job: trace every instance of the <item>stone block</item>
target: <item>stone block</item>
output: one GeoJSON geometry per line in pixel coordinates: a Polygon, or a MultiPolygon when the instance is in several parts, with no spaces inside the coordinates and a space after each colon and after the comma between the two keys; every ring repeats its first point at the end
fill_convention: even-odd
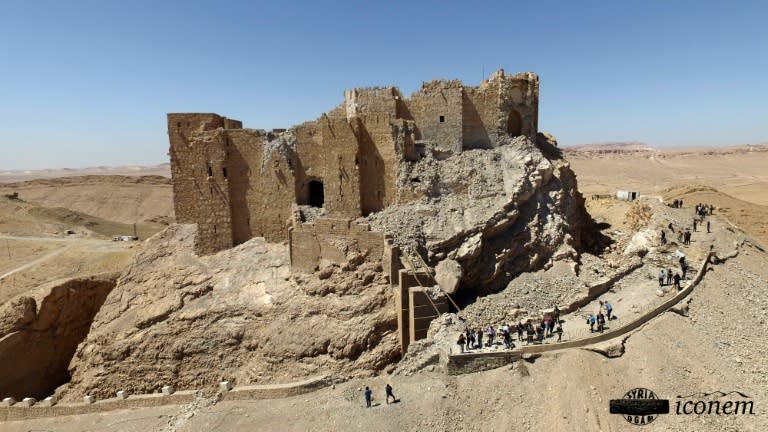
{"type": "Polygon", "coordinates": [[[116,397],[123,400],[128,398],[128,394],[126,391],[122,390],[116,393],[116,397]]]}
{"type": "Polygon", "coordinates": [[[53,396],[49,396],[39,403],[40,406],[47,407],[51,407],[55,405],[59,401],[53,396]]]}
{"type": "Polygon", "coordinates": [[[174,387],[172,386],[170,386],[166,385],[168,386],[163,386],[161,390],[163,395],[164,395],[168,396],[173,394],[175,391],[174,387]]]}
{"type": "Polygon", "coordinates": [[[231,384],[229,381],[221,381],[219,384],[219,388],[220,392],[225,393],[231,390],[232,389],[232,385],[231,384]]]}
{"type": "Polygon", "coordinates": [[[83,400],[85,404],[92,404],[95,402],[95,398],[94,397],[90,395],[85,395],[87,396],[84,396],[83,400]]]}
{"type": "Polygon", "coordinates": [[[37,400],[35,398],[27,397],[25,399],[24,397],[20,403],[20,405],[23,407],[30,407],[36,404],[37,400]]]}
{"type": "Polygon", "coordinates": [[[2,400],[2,406],[8,407],[13,406],[16,402],[17,401],[13,398],[11,397],[7,397],[2,400]]]}

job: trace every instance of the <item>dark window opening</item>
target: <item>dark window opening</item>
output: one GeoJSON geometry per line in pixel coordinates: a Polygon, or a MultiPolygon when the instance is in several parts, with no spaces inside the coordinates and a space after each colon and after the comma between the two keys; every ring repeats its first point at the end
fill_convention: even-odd
{"type": "Polygon", "coordinates": [[[222,173],[224,178],[227,178],[227,169],[226,167],[222,167],[222,173]]]}
{"type": "Polygon", "coordinates": [[[317,180],[309,181],[308,189],[309,187],[309,205],[315,207],[323,207],[324,201],[324,190],[323,183],[317,180]]]}
{"type": "Polygon", "coordinates": [[[207,166],[208,177],[212,177],[213,176],[211,163],[209,162],[208,161],[207,166]]]}
{"type": "Polygon", "coordinates": [[[522,120],[521,116],[518,111],[512,109],[509,114],[507,128],[507,132],[512,136],[518,136],[522,134],[522,120]]]}
{"type": "Polygon", "coordinates": [[[445,121],[445,116],[441,115],[440,117],[439,115],[439,121],[440,123],[444,123],[445,121]]]}
{"type": "Polygon", "coordinates": [[[177,122],[177,127],[180,128],[181,128],[182,124],[181,122],[177,122]]]}
{"type": "Polygon", "coordinates": [[[213,225],[213,232],[216,233],[217,231],[217,226],[215,225],[213,225]]]}

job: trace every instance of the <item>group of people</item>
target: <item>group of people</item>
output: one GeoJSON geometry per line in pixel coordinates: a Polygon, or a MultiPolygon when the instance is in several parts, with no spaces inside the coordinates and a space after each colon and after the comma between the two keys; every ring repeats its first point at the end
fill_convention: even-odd
{"type": "Polygon", "coordinates": [[[663,287],[666,285],[672,285],[679,290],[681,289],[680,283],[681,279],[684,279],[687,268],[687,263],[683,257],[681,257],[681,268],[683,275],[682,277],[679,273],[673,273],[669,267],[667,270],[661,269],[658,276],[659,286],[663,287]]]}
{"type": "MultiPolygon", "coordinates": [[[[386,403],[389,405],[391,396],[393,403],[399,402],[393,393],[393,388],[390,384],[386,384],[385,388],[386,398],[386,403]]],[[[372,405],[373,396],[373,392],[370,387],[366,386],[364,392],[364,396],[366,404],[366,408],[370,408],[372,405]]]]}
{"type": "Polygon", "coordinates": [[[517,340],[521,343],[530,344],[536,342],[542,342],[546,337],[550,337],[557,334],[559,343],[562,339],[562,323],[560,319],[560,311],[558,307],[554,307],[553,312],[546,314],[538,324],[534,324],[533,320],[529,319],[525,322],[520,322],[513,328],[505,323],[497,330],[493,325],[489,325],[485,330],[481,329],[473,329],[468,327],[465,332],[460,334],[457,341],[461,352],[462,352],[494,346],[498,337],[506,349],[512,349],[516,347],[513,341],[513,329],[517,334],[517,340]]]}
{"type": "Polygon", "coordinates": [[[602,299],[599,303],[600,305],[597,314],[589,314],[586,321],[590,328],[590,332],[594,332],[597,331],[601,333],[604,332],[605,328],[606,320],[610,321],[615,318],[613,315],[613,308],[611,304],[607,301],[602,301],[602,299]]]}

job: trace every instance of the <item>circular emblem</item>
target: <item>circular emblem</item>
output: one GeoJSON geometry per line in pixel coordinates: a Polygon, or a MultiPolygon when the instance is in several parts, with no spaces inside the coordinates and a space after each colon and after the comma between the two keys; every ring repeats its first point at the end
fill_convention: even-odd
{"type": "Polygon", "coordinates": [[[655,408],[661,401],[652,390],[645,388],[636,388],[627,392],[622,398],[633,408],[621,414],[625,420],[631,424],[639,426],[646,425],[654,421],[660,415],[655,408]]]}

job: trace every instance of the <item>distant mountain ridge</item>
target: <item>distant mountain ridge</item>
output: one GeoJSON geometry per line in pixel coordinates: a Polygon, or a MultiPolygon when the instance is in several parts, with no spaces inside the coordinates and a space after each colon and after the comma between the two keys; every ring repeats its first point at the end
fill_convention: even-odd
{"type": "Polygon", "coordinates": [[[7,183],[50,178],[82,176],[155,176],[170,177],[170,163],[164,163],[159,165],[147,166],[132,165],[111,167],[109,166],[102,166],[79,168],[62,168],[31,170],[6,170],[0,171],[0,183],[7,183]]]}
{"type": "Polygon", "coordinates": [[[564,147],[564,151],[584,151],[601,152],[599,151],[614,152],[618,151],[621,152],[650,151],[656,150],[647,144],[642,142],[631,141],[629,142],[608,142],[583,144],[564,147]]]}

